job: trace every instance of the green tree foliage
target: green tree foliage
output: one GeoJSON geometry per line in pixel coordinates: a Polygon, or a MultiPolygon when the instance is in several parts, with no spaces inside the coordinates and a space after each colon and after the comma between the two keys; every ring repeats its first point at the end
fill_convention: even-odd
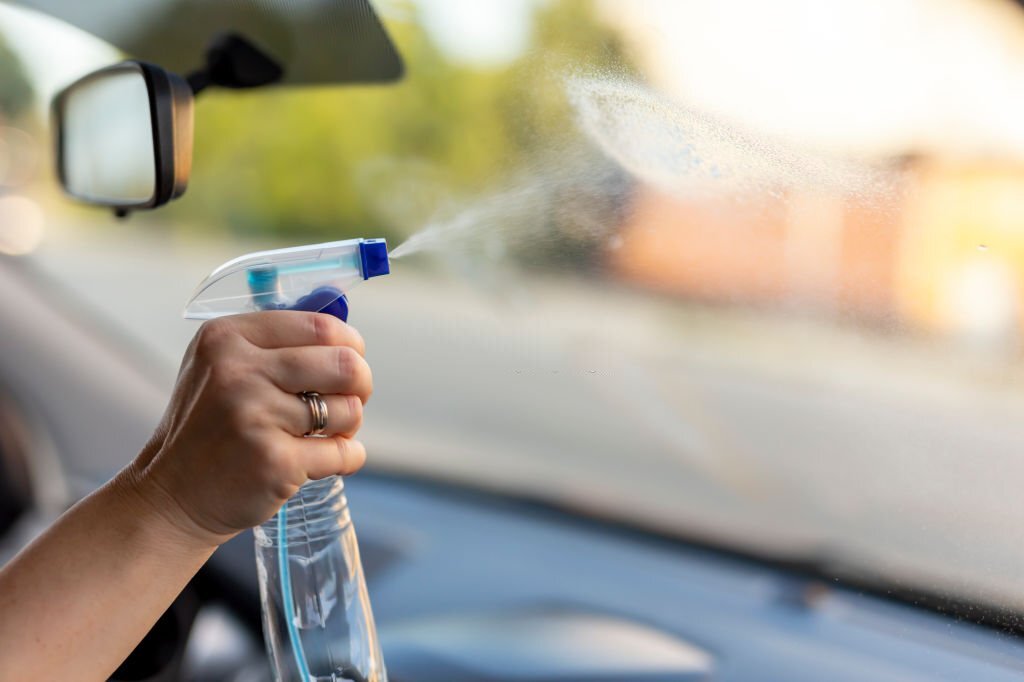
{"type": "Polygon", "coordinates": [[[388,230],[387,203],[409,200],[408,191],[396,190],[388,197],[390,185],[403,186],[394,176],[418,170],[444,193],[465,196],[490,189],[533,157],[554,152],[575,134],[560,79],[575,68],[623,70],[623,55],[613,29],[600,22],[588,1],[571,0],[538,5],[531,47],[520,59],[499,68],[482,69],[451,63],[414,18],[387,25],[407,64],[407,77],[397,85],[320,88],[289,88],[249,92],[205,92],[197,102],[194,170],[189,193],[163,216],[244,233],[285,234],[330,239],[388,230]]]}

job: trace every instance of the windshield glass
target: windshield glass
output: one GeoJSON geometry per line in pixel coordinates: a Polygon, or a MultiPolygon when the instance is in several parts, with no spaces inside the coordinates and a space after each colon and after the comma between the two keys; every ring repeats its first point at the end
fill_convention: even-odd
{"type": "MultiPolygon", "coordinates": [[[[385,237],[394,248],[391,276],[373,279],[351,294],[351,321],[366,337],[377,386],[362,432],[374,467],[421,473],[547,499],[580,510],[764,554],[818,559],[898,584],[1024,611],[1016,530],[1023,526],[1024,409],[1024,9],[1009,0],[781,1],[452,2],[376,3],[406,65],[406,77],[393,85],[204,92],[197,100],[193,173],[187,194],[167,207],[121,220],[62,198],[52,174],[46,113],[51,93],[80,75],[122,58],[114,49],[51,18],[0,5],[0,250],[36,264],[165,358],[167,386],[196,324],[180,317],[197,282],[222,262],[253,250],[356,237],[385,237]]],[[[187,13],[190,2],[165,4],[187,13]]]]}

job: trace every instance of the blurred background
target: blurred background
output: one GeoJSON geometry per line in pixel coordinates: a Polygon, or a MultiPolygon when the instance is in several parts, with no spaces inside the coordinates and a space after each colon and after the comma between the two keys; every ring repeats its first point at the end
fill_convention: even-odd
{"type": "MultiPolygon", "coordinates": [[[[847,571],[1024,613],[1024,550],[1016,540],[1024,521],[1024,393],[1024,6],[1010,0],[689,1],[393,0],[375,3],[407,64],[407,78],[395,85],[206,92],[197,102],[194,171],[187,195],[164,209],[121,220],[62,198],[52,173],[47,103],[54,92],[80,75],[122,58],[115,49],[66,24],[30,10],[0,3],[0,252],[31,262],[147,354],[171,382],[194,325],[179,318],[192,288],[221,261],[255,249],[361,236],[384,236],[395,246],[425,226],[449,244],[397,260],[391,275],[354,292],[352,321],[366,336],[378,386],[363,428],[373,465],[549,499],[584,511],[761,554],[829,561],[847,571]],[[690,187],[684,174],[659,183],[615,154],[651,132],[640,113],[676,112],[653,137],[678,142],[694,119],[750,141],[730,163],[781,163],[770,146],[870,170],[873,183],[806,183],[770,173],[753,183],[690,187]],[[581,81],[641,94],[623,110],[637,126],[597,140],[570,94],[581,81]]],[[[179,0],[110,13],[138,41],[171,40],[200,0],[179,0]]],[[[135,453],[102,453],[114,466],[135,453]]]]}

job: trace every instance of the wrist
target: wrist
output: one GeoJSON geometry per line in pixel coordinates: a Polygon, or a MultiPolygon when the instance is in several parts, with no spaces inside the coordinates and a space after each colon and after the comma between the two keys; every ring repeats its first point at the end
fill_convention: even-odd
{"type": "Polygon", "coordinates": [[[111,497],[119,512],[136,520],[143,530],[142,534],[146,540],[154,540],[162,547],[176,553],[184,552],[195,555],[210,554],[230,537],[215,534],[200,527],[189,518],[178,500],[144,470],[140,471],[136,464],[132,463],[116,475],[105,487],[103,492],[111,497]]]}

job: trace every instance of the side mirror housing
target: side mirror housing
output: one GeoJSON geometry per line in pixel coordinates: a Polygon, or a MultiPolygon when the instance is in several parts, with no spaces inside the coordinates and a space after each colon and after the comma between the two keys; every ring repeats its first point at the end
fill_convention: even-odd
{"type": "Polygon", "coordinates": [[[185,79],[152,64],[130,60],[94,72],[69,85],[54,98],[53,105],[57,174],[64,191],[73,198],[90,204],[107,206],[122,214],[135,210],[156,208],[182,195],[186,188],[191,168],[193,128],[193,92],[185,79]]]}

